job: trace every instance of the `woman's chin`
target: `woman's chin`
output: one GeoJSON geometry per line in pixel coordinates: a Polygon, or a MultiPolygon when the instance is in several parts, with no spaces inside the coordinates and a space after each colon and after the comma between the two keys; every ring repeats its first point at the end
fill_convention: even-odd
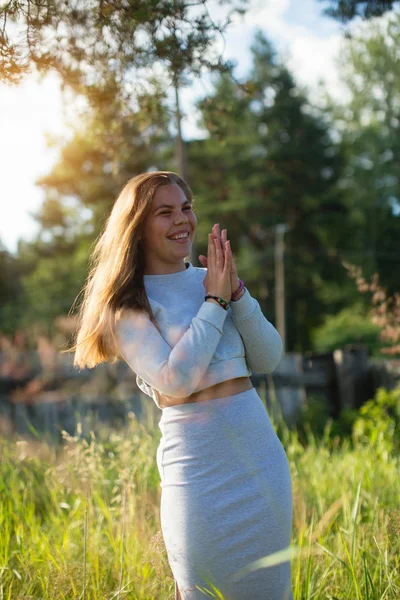
{"type": "Polygon", "coordinates": [[[178,254],[184,256],[188,255],[191,251],[192,246],[191,242],[186,242],[188,243],[182,244],[178,243],[174,244],[173,249],[174,254],[178,254]]]}

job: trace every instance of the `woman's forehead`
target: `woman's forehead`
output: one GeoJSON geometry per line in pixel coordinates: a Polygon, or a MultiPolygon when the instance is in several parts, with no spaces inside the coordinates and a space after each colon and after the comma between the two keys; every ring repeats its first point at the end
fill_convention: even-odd
{"type": "Polygon", "coordinates": [[[188,200],[180,187],[176,184],[169,184],[167,185],[163,185],[158,187],[153,197],[152,203],[153,211],[163,206],[178,206],[182,204],[188,200]]]}

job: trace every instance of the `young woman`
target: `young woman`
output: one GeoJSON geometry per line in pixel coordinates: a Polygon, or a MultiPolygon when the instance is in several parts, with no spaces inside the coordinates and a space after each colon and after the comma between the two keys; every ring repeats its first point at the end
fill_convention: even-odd
{"type": "Polygon", "coordinates": [[[74,363],[80,367],[92,367],[104,360],[124,359],[135,373],[138,387],[153,399],[162,412],[159,424],[162,435],[156,456],[162,487],[160,515],[163,536],[175,583],[175,599],[202,600],[215,585],[227,600],[292,600],[290,559],[286,556],[266,567],[255,562],[290,547],[292,523],[292,492],[289,464],[283,447],[273,428],[266,410],[249,377],[254,372],[269,373],[279,364],[282,351],[282,341],[277,331],[261,312],[260,306],[238,278],[226,229],[221,232],[217,223],[208,236],[208,258],[201,257],[203,269],[185,261],[196,233],[197,222],[192,193],[186,182],[173,172],[160,171],[140,174],[127,183],[116,200],[104,230],[93,252],[91,270],[84,292],[74,363]]]}

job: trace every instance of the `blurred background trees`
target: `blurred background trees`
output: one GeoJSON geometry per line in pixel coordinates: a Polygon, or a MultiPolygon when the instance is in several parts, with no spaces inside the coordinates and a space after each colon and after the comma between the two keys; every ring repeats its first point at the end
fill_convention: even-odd
{"type": "Polygon", "coordinates": [[[395,7],[393,6],[398,5],[397,0],[318,0],[319,2],[324,3],[326,7],[324,11],[325,14],[344,23],[348,23],[357,17],[361,17],[364,19],[370,19],[374,17],[380,17],[395,7]]]}
{"type": "MultiPolygon", "coordinates": [[[[360,267],[367,278],[379,271],[381,284],[391,295],[399,289],[398,258],[400,249],[399,158],[400,81],[397,67],[400,19],[398,12],[388,12],[385,19],[373,19],[365,12],[366,23],[357,37],[349,35],[342,43],[340,73],[349,93],[341,104],[326,95],[325,109],[314,106],[264,34],[257,32],[252,43],[252,63],[247,74],[238,81],[234,65],[206,51],[229,23],[209,23],[199,2],[195,19],[188,4],[165,3],[165,12],[153,12],[150,3],[143,3],[142,10],[130,15],[117,3],[101,3],[102,10],[90,11],[84,4],[72,14],[66,4],[47,2],[48,16],[30,22],[26,13],[13,14],[21,26],[37,28],[39,37],[22,64],[17,59],[11,41],[2,35],[3,60],[9,60],[2,73],[12,83],[22,77],[31,63],[41,70],[55,69],[61,75],[66,89],[85,100],[72,138],[60,146],[60,160],[36,183],[45,191],[44,203],[35,216],[41,230],[33,242],[20,241],[16,258],[1,249],[0,293],[1,297],[0,330],[9,333],[38,324],[51,336],[58,316],[66,316],[86,277],[88,257],[122,185],[135,174],[152,169],[172,169],[184,173],[195,193],[199,227],[192,262],[199,267],[198,255],[206,252],[206,234],[215,222],[228,229],[241,276],[259,300],[267,317],[275,321],[274,294],[275,290],[274,249],[277,224],[286,223],[284,263],[285,267],[287,346],[288,351],[324,350],[349,340],[349,333],[365,319],[366,328],[359,328],[358,341],[367,343],[372,353],[379,353],[378,331],[371,323],[369,299],[361,297],[344,266],[344,261],[360,267]],[[187,140],[183,157],[180,123],[179,89],[206,71],[213,73],[211,89],[196,103],[204,138],[187,140]],[[71,24],[67,34],[44,49],[42,36],[44,29],[64,22],[71,24]],[[159,64],[168,77],[159,77],[149,67],[159,64]],[[167,96],[173,88],[176,92],[172,106],[167,96]]],[[[228,12],[245,10],[246,3],[231,3],[228,12]]],[[[349,18],[363,3],[353,3],[349,18]]]]}

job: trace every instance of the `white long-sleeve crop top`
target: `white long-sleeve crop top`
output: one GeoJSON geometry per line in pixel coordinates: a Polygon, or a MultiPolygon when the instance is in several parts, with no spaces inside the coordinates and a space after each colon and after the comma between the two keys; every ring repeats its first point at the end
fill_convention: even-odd
{"type": "Polygon", "coordinates": [[[264,316],[257,300],[251,296],[246,287],[244,295],[237,302],[231,302],[227,311],[218,304],[204,300],[205,292],[203,281],[207,272],[206,268],[194,267],[189,261],[184,271],[168,274],[144,275],[144,283],[149,302],[161,331],[162,336],[144,311],[123,310],[116,324],[116,336],[121,356],[136,374],[136,381],[139,388],[153,399],[158,407],[162,408],[159,403],[158,392],[173,397],[184,397],[225,380],[251,375],[253,371],[260,373],[270,373],[278,366],[282,353],[282,340],[277,330],[264,316]]]}

